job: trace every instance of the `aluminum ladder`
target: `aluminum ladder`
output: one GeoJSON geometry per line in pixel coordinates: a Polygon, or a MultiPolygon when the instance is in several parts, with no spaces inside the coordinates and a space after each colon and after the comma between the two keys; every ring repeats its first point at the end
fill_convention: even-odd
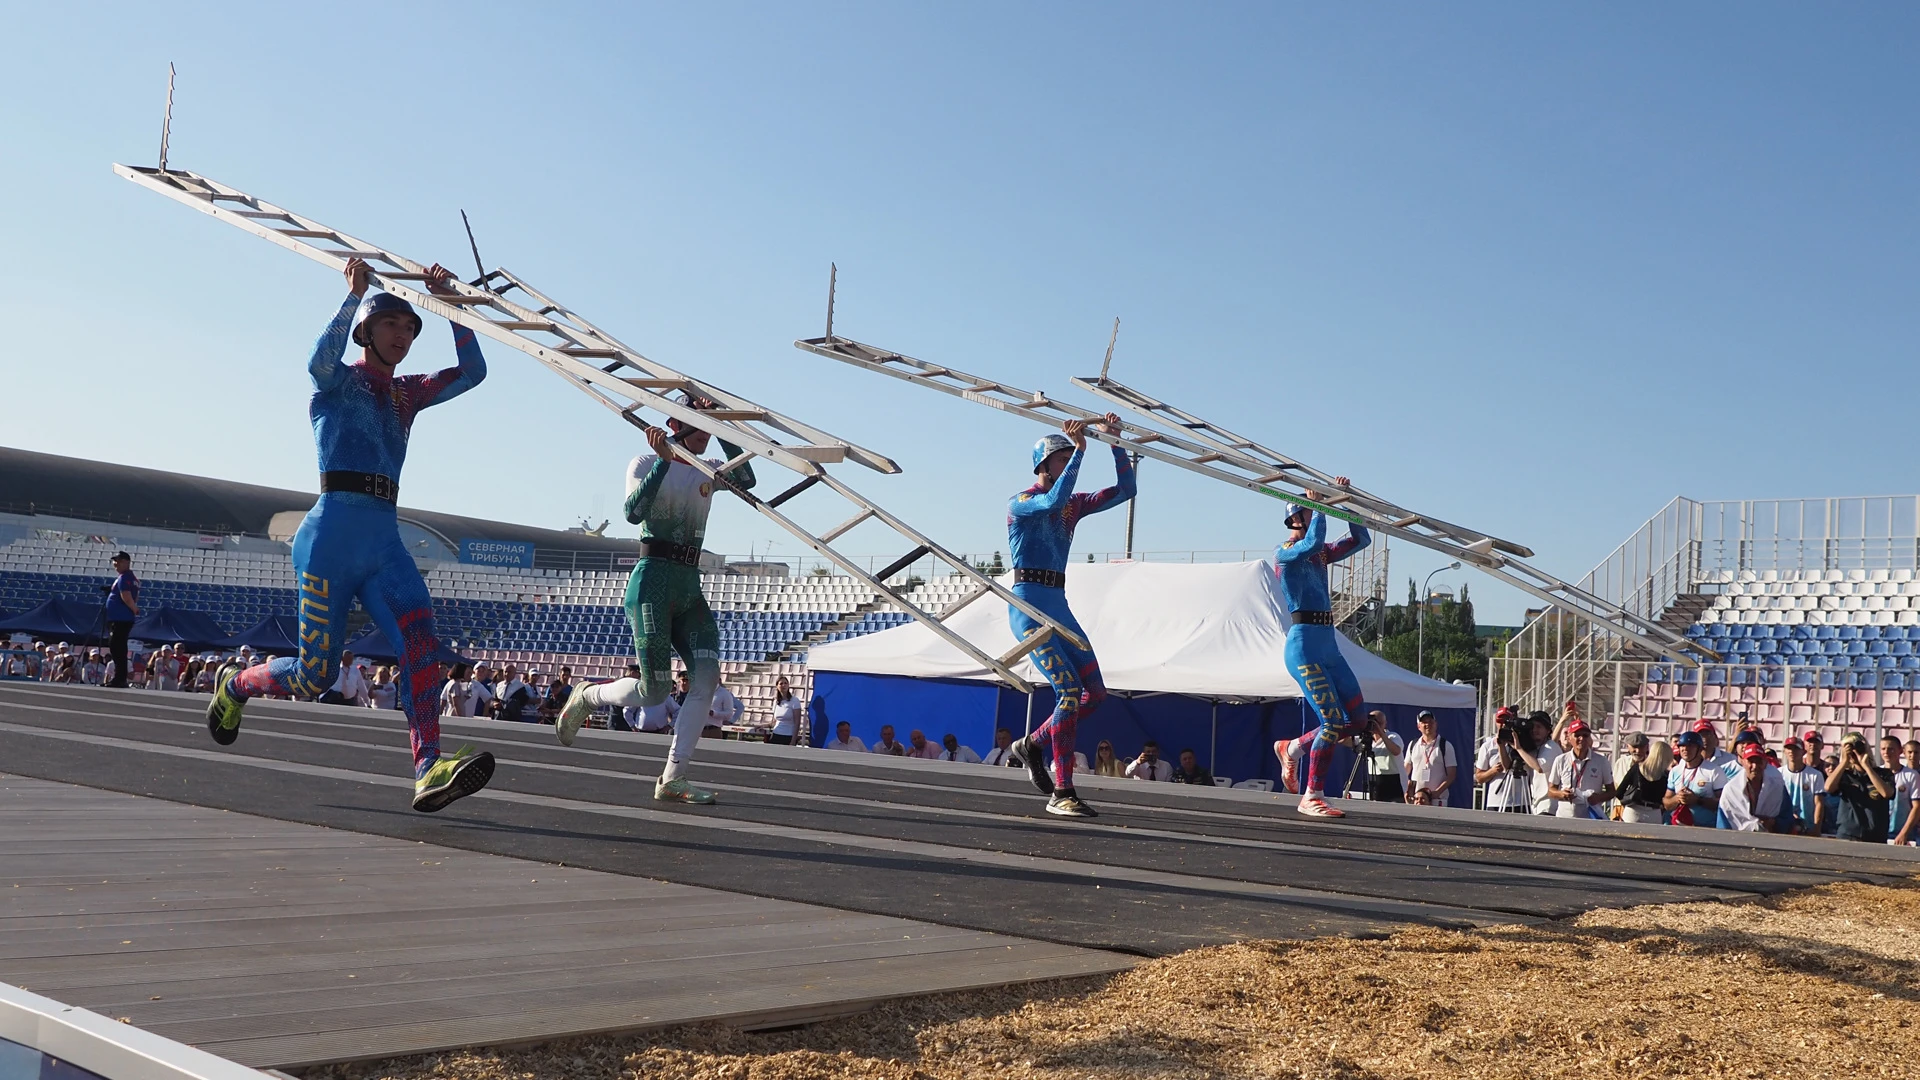
{"type": "Polygon", "coordinates": [[[115,172],[138,185],[208,213],[219,220],[339,271],[355,256],[370,263],[370,281],[416,306],[532,357],[638,429],[650,426],[637,414],[647,408],[742,447],[740,454],[717,469],[697,458],[682,458],[814,551],[901,609],[1008,686],[1027,694],[1035,688],[1012,667],[1055,634],[1083,648],[1086,640],[831,474],[827,466],[851,462],[884,474],[901,471],[890,459],[647,358],[504,269],[487,272],[473,283],[450,281],[451,294],[433,294],[424,288],[426,266],[243,192],[187,171],[114,165],[115,172]],[[1040,627],[1001,656],[987,654],[946,625],[946,620],[973,602],[990,595],[1019,609],[1040,627]],[[929,555],[971,580],[974,589],[936,616],[907,598],[908,588],[889,585],[887,580],[929,555]],[[868,521],[879,521],[913,546],[906,554],[880,571],[869,572],[832,545],[839,538],[868,521]],[[817,535],[781,511],[785,504],[816,486],[837,495],[855,511],[841,523],[817,535]],[[725,474],[757,457],[799,474],[799,481],[765,499],[728,484],[725,474]],[[714,400],[716,409],[698,411],[673,398],[683,391],[714,400]]]}

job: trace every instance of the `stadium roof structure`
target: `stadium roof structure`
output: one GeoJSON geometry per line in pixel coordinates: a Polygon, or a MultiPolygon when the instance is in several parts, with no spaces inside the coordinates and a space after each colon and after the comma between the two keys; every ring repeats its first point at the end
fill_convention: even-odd
{"type": "MultiPolygon", "coordinates": [[[[124,465],[0,447],[0,511],[59,515],[87,520],[223,535],[267,535],[274,515],[290,511],[305,513],[317,501],[317,494],[124,465]]],[[[538,548],[632,554],[634,540],[593,536],[401,507],[399,515],[450,538],[529,542],[538,548]]]]}

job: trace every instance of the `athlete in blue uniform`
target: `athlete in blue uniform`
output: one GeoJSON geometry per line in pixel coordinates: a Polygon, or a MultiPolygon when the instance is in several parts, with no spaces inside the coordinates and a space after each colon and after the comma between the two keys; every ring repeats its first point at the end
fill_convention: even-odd
{"type": "MultiPolygon", "coordinates": [[[[1308,816],[1335,818],[1345,815],[1325,802],[1324,785],[1335,744],[1362,731],[1367,726],[1359,683],[1339,650],[1339,637],[1332,620],[1328,566],[1370,545],[1370,532],[1358,523],[1350,525],[1348,538],[1329,545],[1325,542],[1326,514],[1295,506],[1286,519],[1292,534],[1275,551],[1275,566],[1292,620],[1283,652],[1287,666],[1320,719],[1320,726],[1294,740],[1280,740],[1274,748],[1282,763],[1286,789],[1297,790],[1297,760],[1289,751],[1294,743],[1309,748],[1306,788],[1297,810],[1308,816]]],[[[1323,496],[1309,489],[1306,497],[1318,502],[1323,496]]],[[[1349,480],[1337,476],[1336,483],[1345,488],[1349,480]]]]}
{"type": "MultiPolygon", "coordinates": [[[[369,266],[356,257],[345,268],[351,290],[314,348],[308,367],[314,388],[309,409],[318,453],[322,494],[295,534],[292,557],[300,592],[300,655],[222,674],[207,714],[211,736],[224,746],[237,740],[245,700],[263,694],[316,697],[334,684],[349,612],[356,597],[400,653],[399,703],[408,718],[416,784],[413,808],[430,813],[485,786],[494,769],[493,756],[464,747],[449,757],[440,756],[438,689],[441,677],[430,596],[397,528],[397,488],[412,422],[420,410],[452,399],[483,381],[487,368],[472,330],[452,327],[458,365],[430,375],[394,376],[423,326],[420,317],[404,299],[381,291],[365,298],[369,266]],[[364,349],[361,362],[343,363],[348,338],[364,349]]],[[[449,292],[450,273],[437,265],[428,270],[426,284],[434,293],[449,292]]]]}
{"type": "MultiPolygon", "coordinates": [[[[1033,467],[1040,480],[1011,500],[1008,524],[1015,594],[1084,639],[1086,635],[1067,605],[1064,587],[1066,564],[1075,527],[1083,517],[1121,504],[1135,496],[1135,473],[1124,449],[1113,447],[1116,485],[1092,494],[1074,492],[1086,445],[1084,420],[1070,420],[1064,425],[1065,435],[1047,435],[1034,446],[1033,467]]],[[[1030,654],[1056,693],[1056,707],[1047,722],[1011,746],[1040,790],[1050,795],[1046,811],[1064,817],[1098,816],[1076,796],[1072,782],[1075,735],[1078,721],[1091,714],[1107,696],[1092,649],[1077,647],[1055,635],[1030,654]],[[1042,755],[1049,747],[1054,755],[1051,777],[1042,755]]],[[[1011,605],[1008,612],[1014,635],[1023,640],[1042,626],[1011,605]]],[[[1110,435],[1120,434],[1120,419],[1110,412],[1101,425],[1110,435]]]]}

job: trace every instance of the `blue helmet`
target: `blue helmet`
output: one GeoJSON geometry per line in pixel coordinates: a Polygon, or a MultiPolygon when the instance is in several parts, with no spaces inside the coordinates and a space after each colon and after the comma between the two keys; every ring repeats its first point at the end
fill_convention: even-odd
{"type": "Polygon", "coordinates": [[[367,347],[370,343],[365,334],[365,327],[375,316],[395,312],[402,313],[412,321],[416,338],[423,329],[422,320],[409,302],[395,295],[385,292],[372,292],[361,304],[356,314],[351,332],[351,339],[356,345],[367,347]]]}
{"type": "Polygon", "coordinates": [[[1043,437],[1034,444],[1032,455],[1032,469],[1037,474],[1047,458],[1062,450],[1070,450],[1074,447],[1072,441],[1062,434],[1054,433],[1043,437]]]}

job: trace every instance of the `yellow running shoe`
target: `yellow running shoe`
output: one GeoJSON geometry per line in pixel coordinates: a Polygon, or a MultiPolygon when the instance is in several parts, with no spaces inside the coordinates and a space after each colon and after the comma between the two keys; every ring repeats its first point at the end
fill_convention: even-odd
{"type": "Polygon", "coordinates": [[[206,711],[209,732],[216,743],[223,745],[231,745],[237,740],[245,701],[231,694],[231,683],[243,669],[231,664],[223,668],[217,677],[215,694],[206,711]]]}
{"type": "Polygon", "coordinates": [[[463,746],[451,756],[443,756],[417,781],[412,806],[416,811],[427,813],[437,812],[456,800],[475,793],[485,787],[494,772],[495,760],[490,752],[475,752],[472,746],[463,746]]]}
{"type": "Polygon", "coordinates": [[[585,684],[574,687],[556,720],[556,733],[560,743],[564,746],[572,746],[577,733],[588,719],[593,707],[586,701],[585,684]]]}

